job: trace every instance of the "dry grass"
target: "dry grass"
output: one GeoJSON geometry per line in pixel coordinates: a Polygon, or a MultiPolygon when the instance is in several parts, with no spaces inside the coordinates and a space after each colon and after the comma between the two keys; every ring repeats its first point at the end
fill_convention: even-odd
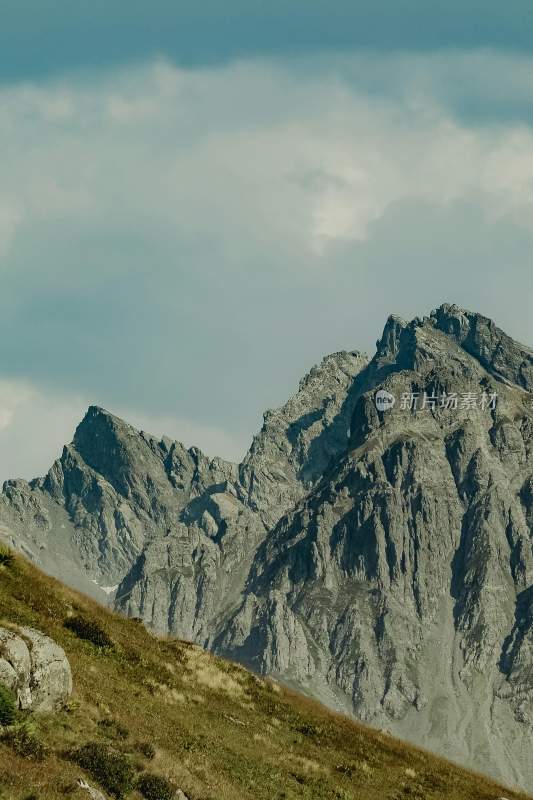
{"type": "MultiPolygon", "coordinates": [[[[46,749],[42,763],[17,754],[7,743],[0,743],[0,799],[22,800],[33,794],[40,800],[81,800],[88,796],[76,787],[76,779],[84,773],[67,758],[68,751],[90,742],[104,742],[129,757],[137,775],[144,771],[169,779],[193,800],[297,800],[495,800],[502,795],[512,800],[526,797],[417,749],[359,725],[275,684],[260,680],[238,666],[213,657],[188,643],[155,638],[137,623],[114,615],[44,575],[18,556],[0,573],[0,620],[31,625],[49,634],[65,648],[73,670],[75,693],[67,709],[55,715],[32,719],[34,732],[46,749]],[[65,619],[74,614],[95,621],[113,641],[113,648],[99,648],[64,627],[65,619]]],[[[141,800],[135,790],[129,799],[141,800]]]]}

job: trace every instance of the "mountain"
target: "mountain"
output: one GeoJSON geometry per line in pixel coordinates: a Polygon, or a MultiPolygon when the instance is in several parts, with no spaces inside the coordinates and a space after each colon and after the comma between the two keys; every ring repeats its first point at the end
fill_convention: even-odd
{"type": "Polygon", "coordinates": [[[240,466],[205,457],[199,450],[139,433],[103,410],[92,407],[48,475],[33,482],[7,481],[0,499],[0,533],[44,569],[110,603],[124,614],[142,619],[153,631],[181,636],[302,690],[336,709],[510,783],[533,788],[533,765],[530,752],[533,721],[533,354],[485,317],[445,304],[428,316],[408,322],[390,316],[371,361],[358,352],[332,354],[304,378],[295,396],[280,410],[265,413],[263,426],[240,466]]]}
{"type": "MultiPolygon", "coordinates": [[[[222,660],[185,641],[156,637],[135,621],[117,615],[43,574],[22,557],[8,558],[3,550],[0,571],[0,622],[13,630],[22,625],[26,636],[47,638],[66,661],[74,692],[55,709],[38,712],[19,711],[14,721],[0,729],[0,796],[1,800],[112,798],[174,800],[317,800],[395,800],[405,797],[439,800],[495,800],[504,794],[509,800],[527,800],[524,794],[505,789],[495,783],[325,709],[274,682],[261,679],[240,666],[222,660]]],[[[20,670],[20,652],[12,649],[9,656],[20,670]]],[[[5,713],[5,690],[0,697],[0,713],[5,713]]]]}
{"type": "Polygon", "coordinates": [[[296,395],[280,410],[266,412],[264,423],[241,466],[206,457],[201,451],[164,438],[161,442],[99,408],[91,407],[77,429],[74,439],[44,478],[30,482],[19,480],[5,482],[0,499],[0,535],[48,572],[105,602],[113,598],[120,583],[117,603],[136,602],[131,593],[143,595],[133,615],[142,616],[156,631],[178,633],[205,644],[211,636],[214,616],[220,614],[220,604],[240,597],[257,547],[277,520],[317,483],[330,460],[344,451],[354,400],[353,382],[368,360],[359,353],[336,353],[326,358],[303,379],[296,395]]]}

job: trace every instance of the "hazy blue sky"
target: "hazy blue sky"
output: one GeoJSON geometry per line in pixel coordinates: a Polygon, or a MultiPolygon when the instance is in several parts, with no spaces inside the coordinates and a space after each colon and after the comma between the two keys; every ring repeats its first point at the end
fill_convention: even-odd
{"type": "Polygon", "coordinates": [[[334,349],[372,350],[389,312],[411,317],[450,300],[492,316],[514,336],[532,345],[533,159],[533,19],[529,3],[427,2],[351,3],[207,2],[10,2],[3,2],[0,37],[0,479],[44,473],[90,402],[100,404],[155,433],[166,433],[225,457],[240,458],[265,409],[282,402],[313,363],[334,349]]]}

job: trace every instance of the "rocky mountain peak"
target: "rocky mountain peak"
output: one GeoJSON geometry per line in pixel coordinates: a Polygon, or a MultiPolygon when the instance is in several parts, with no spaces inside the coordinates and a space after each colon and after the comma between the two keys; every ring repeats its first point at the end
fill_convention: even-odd
{"type": "Polygon", "coordinates": [[[84,578],[125,614],[142,618],[150,628],[194,641],[309,692],[330,705],[460,761],[522,785],[533,780],[529,747],[533,730],[533,465],[533,354],[483,316],[446,303],[427,316],[406,321],[394,315],[388,319],[372,360],[355,350],[330,354],[304,376],[293,396],[278,409],[269,410],[241,465],[231,464],[165,438],[159,442],[98,407],[90,407],[73,440],[43,480],[9,483],[0,497],[0,534],[43,566],[75,583],[84,578]],[[390,404],[383,408],[375,400],[378,391],[386,392],[390,404]]]}
{"type": "Polygon", "coordinates": [[[452,363],[461,364],[463,369],[471,373],[477,370],[476,363],[487,373],[498,380],[514,384],[527,391],[533,390],[533,350],[513,340],[490,319],[480,314],[469,311],[454,304],[446,303],[431,312],[430,316],[418,317],[408,322],[392,314],[388,319],[381,337],[376,344],[376,353],[371,363],[371,381],[378,383],[390,373],[405,370],[423,371],[428,364],[432,364],[443,373],[452,369],[452,363]]]}
{"type": "Polygon", "coordinates": [[[399,351],[401,338],[408,327],[408,323],[400,317],[394,315],[390,315],[387,320],[381,337],[376,343],[376,358],[383,359],[394,359],[399,351]]]}
{"type": "Polygon", "coordinates": [[[464,310],[454,305],[444,304],[433,312],[431,317],[436,327],[452,338],[467,352],[477,359],[487,371],[529,391],[533,391],[533,350],[515,341],[503,331],[491,320],[483,315],[464,310]]]}
{"type": "Polygon", "coordinates": [[[72,445],[88,467],[104,477],[121,494],[128,495],[135,473],[142,469],[147,459],[153,463],[153,451],[147,438],[119,418],[98,406],[90,406],[82,421],[76,429],[72,445]]]}
{"type": "Polygon", "coordinates": [[[358,351],[341,351],[327,356],[309,371],[300,382],[297,392],[279,409],[266,411],[262,430],[254,437],[251,447],[239,469],[240,481],[252,508],[260,513],[267,525],[273,524],[284,510],[294,504],[320,477],[332,459],[345,450],[352,411],[355,400],[354,380],[368,364],[368,357],[358,351]]]}

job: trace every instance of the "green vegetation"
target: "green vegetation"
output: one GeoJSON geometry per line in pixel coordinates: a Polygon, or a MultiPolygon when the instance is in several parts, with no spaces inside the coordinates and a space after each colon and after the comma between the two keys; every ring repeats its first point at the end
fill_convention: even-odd
{"type": "Polygon", "coordinates": [[[16,699],[14,693],[7,687],[0,683],[0,725],[5,726],[12,725],[16,719],[17,709],[16,699]]]}
{"type": "Polygon", "coordinates": [[[153,745],[149,742],[138,742],[135,747],[136,750],[148,760],[153,760],[156,755],[156,751],[153,745]]]}
{"type": "Polygon", "coordinates": [[[103,743],[92,742],[82,746],[72,753],[72,760],[85,770],[96,780],[114,797],[120,800],[133,789],[134,777],[134,770],[128,758],[121,753],[113,750],[103,743]]]}
{"type": "Polygon", "coordinates": [[[90,642],[100,648],[111,648],[114,644],[106,632],[97,621],[93,620],[78,615],[69,618],[64,622],[64,626],[75,634],[79,638],[90,642]]]}
{"type": "Polygon", "coordinates": [[[87,795],[75,786],[80,776],[112,798],[130,800],[165,798],[169,787],[179,787],[190,800],[444,800],[524,800],[525,796],[381,733],[362,726],[272,682],[262,680],[237,665],[215,658],[190,643],[156,637],[132,620],[121,618],[41,573],[17,555],[10,568],[2,571],[0,579],[0,625],[10,622],[40,629],[64,647],[73,671],[74,695],[63,710],[55,714],[26,717],[20,713],[0,734],[0,800],[24,800],[33,794],[41,800],[82,800],[87,795]],[[83,625],[72,628],[72,620],[83,620],[83,625]]]}
{"type": "Polygon", "coordinates": [[[47,749],[28,720],[24,720],[5,730],[2,734],[1,741],[9,746],[16,754],[25,759],[30,759],[41,763],[45,758],[47,754],[47,749]]]}
{"type": "Polygon", "coordinates": [[[162,777],[145,773],[138,781],[137,788],[146,800],[172,800],[176,794],[176,789],[169,781],[162,777]]]}
{"type": "Polygon", "coordinates": [[[97,723],[102,732],[110,738],[125,740],[129,738],[129,730],[119,722],[116,719],[104,718],[97,723]]]}
{"type": "Polygon", "coordinates": [[[9,568],[14,562],[14,556],[10,550],[0,545],[0,568],[9,568]]]}

